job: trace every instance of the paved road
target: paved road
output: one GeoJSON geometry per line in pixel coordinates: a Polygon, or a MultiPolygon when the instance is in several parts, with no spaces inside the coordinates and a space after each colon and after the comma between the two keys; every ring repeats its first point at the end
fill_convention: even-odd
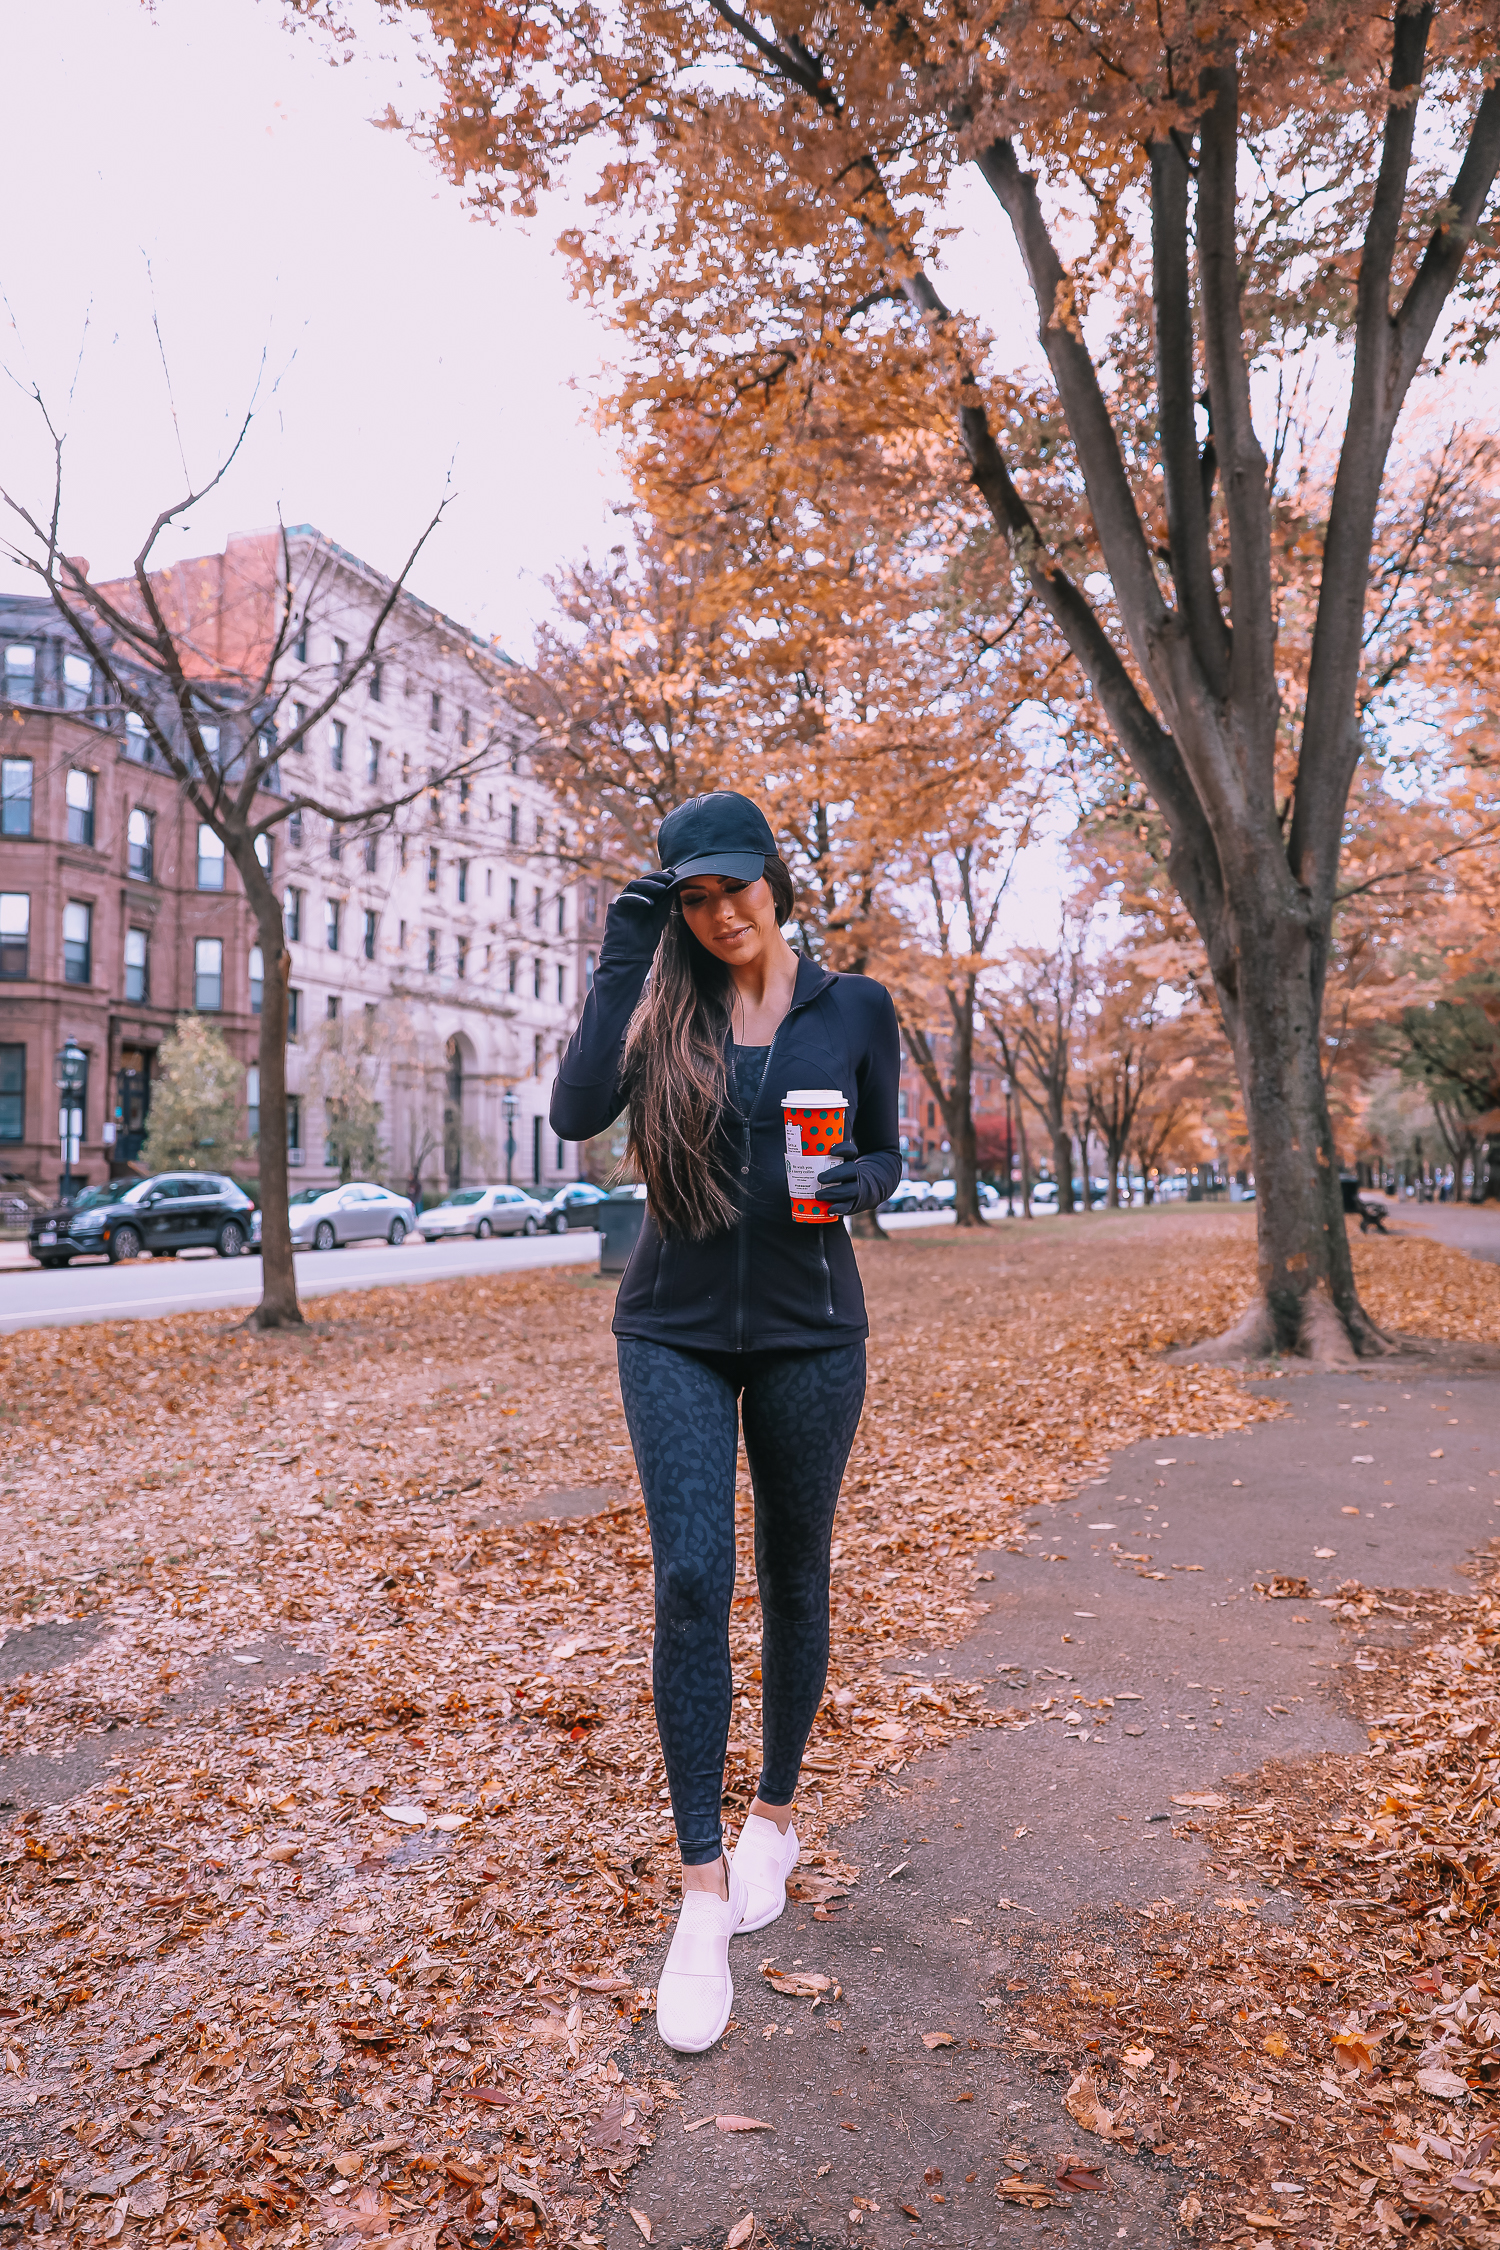
{"type": "Polygon", "coordinates": [[[1421,1234],[1489,1262],[1500,1263],[1500,1203],[1489,1201],[1479,1206],[1468,1204],[1429,1204],[1386,1199],[1392,1232],[1421,1234]]]}
{"type": "MultiPolygon", "coordinates": [[[[163,1261],[77,1263],[51,1272],[32,1266],[0,1270],[0,1335],[22,1329],[254,1305],[262,1294],[259,1258],[223,1261],[210,1252],[163,1261]]],[[[364,1245],[328,1253],[298,1253],[297,1286],[303,1300],[345,1291],[565,1264],[593,1264],[598,1258],[600,1237],[591,1230],[577,1229],[561,1237],[512,1238],[421,1246],[364,1245]]]]}

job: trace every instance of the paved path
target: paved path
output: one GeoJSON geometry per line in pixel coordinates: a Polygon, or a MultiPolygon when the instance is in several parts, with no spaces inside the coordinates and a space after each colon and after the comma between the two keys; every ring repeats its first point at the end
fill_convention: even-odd
{"type": "Polygon", "coordinates": [[[1426,1204],[1386,1199],[1392,1232],[1425,1235],[1487,1261],[1500,1263],[1500,1202],[1489,1201],[1482,1205],[1460,1204],[1426,1204]]]}
{"type": "MultiPolygon", "coordinates": [[[[1061,2108],[1068,2074],[1046,2076],[1012,2058],[1005,1993],[1021,1940],[1056,1956],[1070,1919],[1160,1897],[1190,1898],[1206,1879],[1196,1843],[1163,1819],[1174,1794],[1251,1776],[1265,1758],[1366,1750],[1366,1730],[1346,1717],[1337,1679],[1354,1654],[1327,1612],[1309,1603],[1261,1600],[1251,1588],[1268,1570],[1306,1578],[1326,1592],[1348,1577],[1388,1586],[1462,1587],[1458,1564],[1500,1528],[1500,1378],[1370,1371],[1282,1376],[1274,1385],[1290,1416],[1216,1439],[1177,1439],[1129,1449],[1079,1504],[1037,1514],[1031,1552],[978,1557],[991,1614],[966,1643],[922,1668],[990,1682],[997,1701],[1084,1698],[1081,1730],[1043,1721],[1024,1733],[977,1734],[907,1770],[837,1842],[863,1876],[847,1912],[822,1925],[794,1906],[780,1925],[735,1944],[736,2030],[707,2057],[671,2058],[645,2026],[620,2063],[665,2070],[683,2098],[627,2192],[663,2245],[716,2244],[752,2208],[778,2245],[921,2244],[925,2250],[982,2250],[991,2244],[1168,2244],[1183,2180],[1170,2166],[1110,2155],[1111,2194],[1075,2196],[1070,2210],[1029,2215],[995,2201],[1000,2151],[1018,2143],[1051,2158],[1088,2144],[1061,2108]],[[763,1958],[829,1972],[844,1988],[841,2006],[824,2010],[777,1998],[757,1974],[763,1958]],[[731,2137],[682,2125],[721,2112],[768,2120],[771,2133],[731,2137]],[[921,2033],[950,2030],[958,2045],[927,2054],[921,2033]],[[1087,1705],[1107,1694],[1117,1700],[1102,1729],[1087,1705]],[[855,2237],[847,2221],[858,2197],[871,2204],[855,2237]]],[[[640,2239],[623,2218],[606,2237],[614,2250],[640,2239]]],[[[1285,1894],[1265,1909],[1293,1920],[1298,1902],[1285,1894]]],[[[1295,2148],[1277,2157],[1295,2175],[1295,2148]]]]}
{"type": "MultiPolygon", "coordinates": [[[[0,1271],[0,1335],[21,1329],[254,1305],[261,1296],[260,1260],[250,1257],[225,1262],[211,1252],[163,1261],[138,1261],[112,1266],[103,1260],[50,1271],[31,1266],[0,1271]]],[[[559,1238],[547,1235],[425,1245],[362,1245],[328,1253],[298,1252],[296,1266],[299,1294],[304,1301],[345,1291],[565,1264],[595,1264],[601,1240],[593,1230],[576,1229],[559,1238]]]]}

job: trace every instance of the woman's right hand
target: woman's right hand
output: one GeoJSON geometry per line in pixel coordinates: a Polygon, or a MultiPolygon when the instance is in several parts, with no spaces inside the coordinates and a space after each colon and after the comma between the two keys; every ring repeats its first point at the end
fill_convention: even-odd
{"type": "Polygon", "coordinates": [[[608,908],[600,965],[631,959],[648,963],[653,958],[670,911],[675,881],[669,873],[657,872],[634,878],[608,908]]]}

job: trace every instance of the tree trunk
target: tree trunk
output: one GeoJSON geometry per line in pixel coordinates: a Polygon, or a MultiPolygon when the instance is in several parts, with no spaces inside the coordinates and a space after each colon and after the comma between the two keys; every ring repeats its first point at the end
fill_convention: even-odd
{"type": "Polygon", "coordinates": [[[1030,1222],[1034,1216],[1031,1205],[1032,1176],[1029,1155],[1029,1147],[1020,1095],[1018,1090],[1015,1095],[1015,1125],[1021,1160],[1021,1181],[1022,1217],[1030,1222]]]}
{"type": "Polygon", "coordinates": [[[883,1242],[888,1239],[878,1222],[874,1209],[867,1209],[855,1213],[850,1222],[850,1232],[853,1237],[860,1240],[873,1240],[883,1242]]]}
{"type": "Polygon", "coordinates": [[[288,1204],[286,1057],[287,996],[291,964],[280,907],[269,881],[252,857],[253,876],[245,877],[264,962],[259,1040],[260,1112],[258,1155],[262,1221],[262,1298],[250,1325],[265,1330],[304,1324],[297,1293],[288,1204]]]}
{"type": "Polygon", "coordinates": [[[1118,1211],[1121,1207],[1119,1189],[1120,1170],[1124,1151],[1122,1142],[1106,1134],[1108,1175],[1106,1203],[1109,1210],[1118,1211]]]}
{"type": "Polygon", "coordinates": [[[1263,914],[1254,899],[1236,915],[1238,941],[1222,974],[1215,965],[1220,1001],[1243,1088],[1255,1176],[1258,1241],[1258,1295],[1246,1313],[1212,1348],[1218,1358],[1294,1351],[1327,1364],[1346,1364],[1393,1349],[1359,1303],[1343,1213],[1338,1164],[1318,1037],[1326,940],[1310,912],[1288,913],[1283,900],[1263,914]]]}

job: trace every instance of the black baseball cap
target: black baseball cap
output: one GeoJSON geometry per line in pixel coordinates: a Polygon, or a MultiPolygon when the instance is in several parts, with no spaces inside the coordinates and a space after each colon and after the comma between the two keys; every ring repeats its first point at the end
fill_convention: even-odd
{"type": "Polygon", "coordinates": [[[775,838],[762,811],[752,800],[735,792],[717,791],[697,796],[672,811],[661,823],[657,841],[660,866],[679,883],[693,876],[713,874],[748,883],[763,875],[765,857],[777,854],[775,838]]]}

